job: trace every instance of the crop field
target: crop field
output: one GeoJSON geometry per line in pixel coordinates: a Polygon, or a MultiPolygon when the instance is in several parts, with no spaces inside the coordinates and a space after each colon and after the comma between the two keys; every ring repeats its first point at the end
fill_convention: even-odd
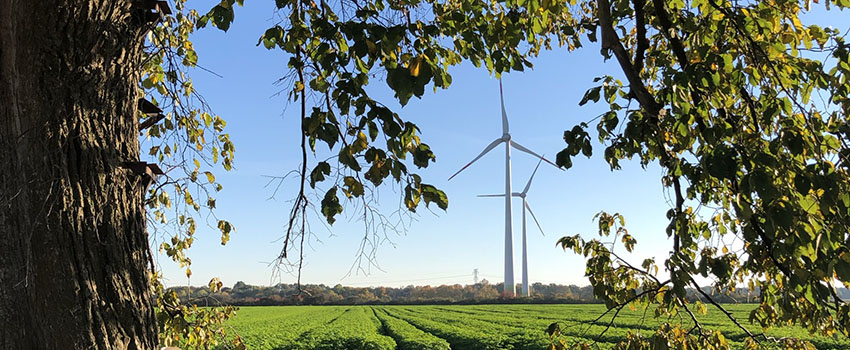
{"type": "MultiPolygon", "coordinates": [[[[623,310],[604,335],[599,336],[610,322],[610,317],[591,322],[606,310],[600,305],[472,305],[456,306],[429,305],[425,306],[293,306],[241,307],[236,318],[228,324],[240,335],[250,350],[333,350],[356,349],[381,350],[478,350],[501,349],[531,350],[546,349],[550,342],[545,331],[552,322],[561,322],[561,334],[570,341],[579,340],[596,341],[599,349],[610,348],[630,331],[649,335],[664,322],[688,326],[690,322],[688,318],[653,318],[651,310],[645,317],[643,312],[623,310]]],[[[796,337],[810,340],[818,349],[850,349],[850,342],[840,336],[834,338],[809,335],[807,331],[796,327],[773,328],[766,333],[775,337],[796,337]]],[[[745,334],[734,326],[718,311],[709,309],[709,313],[701,317],[704,328],[721,330],[735,348],[742,348],[745,334]]],[[[727,305],[728,309],[749,329],[755,333],[761,333],[761,328],[746,322],[752,305],[727,305]]]]}

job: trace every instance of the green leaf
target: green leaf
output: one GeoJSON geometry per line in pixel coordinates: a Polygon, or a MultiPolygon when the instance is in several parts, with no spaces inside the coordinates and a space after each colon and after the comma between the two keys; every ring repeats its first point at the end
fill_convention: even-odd
{"type": "Polygon", "coordinates": [[[325,180],[325,175],[330,175],[331,169],[330,164],[323,161],[318,163],[310,173],[310,184],[311,188],[315,188],[316,183],[320,182],[325,180]]]}
{"type": "Polygon", "coordinates": [[[257,44],[258,46],[261,42],[266,49],[272,49],[276,46],[282,41],[283,37],[284,30],[279,26],[275,26],[267,29],[261,37],[257,44]]]}
{"type": "Polygon", "coordinates": [[[350,146],[345,146],[340,150],[339,155],[339,161],[351,169],[355,171],[360,171],[361,167],[358,162],[354,155],[351,153],[350,146]]]}
{"type": "Polygon", "coordinates": [[[414,212],[420,201],[420,191],[415,187],[411,184],[408,184],[405,188],[405,195],[404,202],[409,211],[414,212]]]}
{"type": "Polygon", "coordinates": [[[583,106],[584,105],[588,102],[592,100],[594,102],[598,102],[598,101],[600,97],[600,92],[602,88],[602,86],[597,86],[586,91],[585,95],[583,97],[579,102],[579,106],[583,106]]]}
{"type": "Polygon", "coordinates": [[[217,6],[213,7],[210,12],[206,15],[211,19],[214,25],[221,30],[226,32],[229,28],[234,18],[234,13],[232,8],[227,8],[218,4],[217,6]]]}
{"type": "Polygon", "coordinates": [[[337,188],[338,187],[334,186],[326,192],[324,197],[321,202],[321,211],[327,220],[328,224],[332,225],[335,221],[335,216],[339,214],[343,211],[343,208],[339,201],[339,199],[337,196],[337,188]]]}
{"type": "Polygon", "coordinates": [[[731,148],[724,145],[720,145],[712,152],[710,157],[707,157],[708,164],[707,168],[709,174],[717,178],[724,179],[734,179],[738,170],[737,155],[734,149],[731,148]]]}
{"type": "Polygon", "coordinates": [[[428,167],[429,161],[434,161],[436,158],[434,154],[431,150],[429,146],[425,144],[419,144],[413,151],[414,164],[420,168],[428,167]]]}
{"type": "Polygon", "coordinates": [[[228,221],[224,220],[219,220],[217,225],[221,233],[221,245],[226,245],[230,238],[230,234],[233,229],[232,225],[228,221]]]}
{"type": "Polygon", "coordinates": [[[361,197],[364,193],[364,189],[363,185],[352,176],[346,176],[343,182],[345,187],[343,190],[347,197],[351,198],[352,197],[361,197]]]}
{"type": "Polygon", "coordinates": [[[351,145],[351,152],[355,154],[359,153],[367,148],[369,144],[366,135],[362,132],[358,132],[355,140],[351,145]]]}
{"type": "Polygon", "coordinates": [[[569,149],[566,148],[556,154],[556,160],[555,158],[556,165],[565,169],[570,169],[572,166],[571,155],[569,149]]]}
{"type": "Polygon", "coordinates": [[[446,194],[442,191],[431,185],[425,184],[421,184],[421,190],[422,196],[427,206],[431,203],[436,203],[440,209],[446,210],[448,206],[448,199],[446,194]]]}

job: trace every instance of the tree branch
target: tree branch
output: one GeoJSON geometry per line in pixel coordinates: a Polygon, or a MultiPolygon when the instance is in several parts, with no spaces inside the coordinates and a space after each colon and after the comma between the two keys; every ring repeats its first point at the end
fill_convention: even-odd
{"type": "Polygon", "coordinates": [[[664,4],[664,0],[652,0],[656,15],[662,27],[662,32],[665,37],[670,43],[672,49],[683,70],[688,66],[689,62],[683,45],[681,41],[674,33],[675,33],[672,29],[673,25],[670,19],[669,13],[667,12],[664,4]]]}
{"type": "Polygon", "coordinates": [[[645,51],[649,48],[649,42],[647,38],[645,5],[647,0],[633,0],[635,14],[637,41],[637,45],[635,53],[634,63],[635,69],[638,74],[643,70],[644,66],[645,51]]]}
{"type": "Polygon", "coordinates": [[[784,274],[788,277],[792,276],[791,272],[786,266],[781,263],[775,255],[772,248],[774,243],[773,241],[760,226],[755,216],[751,216],[749,222],[752,227],[756,232],[761,239],[765,242],[765,247],[768,252],[768,256],[775,266],[784,274]]]}
{"type": "Polygon", "coordinates": [[[757,342],[759,342],[755,335],[753,334],[740,323],[729,311],[724,308],[718,303],[709,295],[702,290],[693,277],[690,277],[690,281],[691,283],[697,291],[699,293],[714,306],[719,310],[724,313],[728,319],[734,323],[737,327],[743,331],[752,339],[757,342]]]}
{"type": "MultiPolygon", "coordinates": [[[[633,93],[642,107],[654,117],[657,142],[661,148],[660,157],[663,165],[669,169],[672,165],[673,156],[665,149],[666,142],[661,132],[660,117],[663,113],[663,106],[657,102],[644,85],[635,67],[632,63],[613,26],[610,10],[610,4],[608,0],[598,0],[598,13],[600,25],[602,32],[602,49],[609,49],[613,52],[629,82],[633,93]]],[[[684,204],[684,198],[681,192],[681,185],[678,177],[674,177],[673,182],[676,195],[676,206],[677,214],[682,212],[682,208],[684,204]]],[[[674,252],[679,252],[679,240],[678,235],[674,233],[674,252]]],[[[668,17],[666,21],[667,25],[671,25],[668,17]]],[[[682,54],[685,50],[680,47],[682,54]]]]}
{"type": "Polygon", "coordinates": [[[647,89],[640,77],[638,71],[632,63],[628,53],[621,43],[618,35],[614,29],[610,11],[611,6],[609,0],[598,0],[598,6],[599,26],[601,27],[602,45],[602,49],[610,49],[614,54],[622,70],[626,76],[633,94],[644,109],[656,118],[661,114],[662,105],[658,103],[647,89]]]}
{"type": "Polygon", "coordinates": [[[646,290],[611,308],[587,324],[595,324],[612,310],[616,309],[614,314],[604,330],[597,335],[593,343],[589,345],[591,348],[598,343],[600,338],[612,327],[614,322],[618,315],[624,307],[637,300],[645,295],[652,293],[657,294],[661,288],[670,282],[670,279],[661,283],[655,288],[646,290]]]}

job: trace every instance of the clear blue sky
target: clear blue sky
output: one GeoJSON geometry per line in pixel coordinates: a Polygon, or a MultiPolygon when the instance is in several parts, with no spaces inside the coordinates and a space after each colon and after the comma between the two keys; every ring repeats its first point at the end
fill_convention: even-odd
{"type": "MultiPolygon", "coordinates": [[[[452,68],[453,84],[449,89],[427,94],[400,109],[383,81],[372,80],[371,93],[422,128],[422,138],[436,153],[437,161],[421,172],[425,180],[448,192],[450,203],[448,212],[421,210],[414,225],[403,236],[393,236],[378,249],[377,261],[382,270],[373,269],[369,274],[347,275],[354,261],[363,232],[360,223],[339,221],[327,232],[318,221],[313,226],[321,242],[314,240],[306,250],[302,282],[362,286],[473,283],[472,270],[478,268],[481,276],[495,283],[503,281],[504,200],[475,197],[479,194],[504,192],[503,145],[490,153],[450,182],[446,179],[480,152],[483,147],[501,134],[498,81],[485,70],[465,64],[452,68]]],[[[218,196],[217,216],[229,219],[238,229],[226,246],[221,246],[217,230],[200,224],[190,256],[193,260],[191,281],[164,255],[157,256],[168,285],[202,285],[217,275],[227,286],[239,281],[259,285],[295,282],[294,274],[275,275],[270,263],[281,249],[286,217],[296,190],[294,180],[282,187],[275,200],[269,200],[272,191],[263,175],[283,175],[300,165],[298,108],[275,94],[283,89],[273,83],[287,72],[285,54],[255,46],[259,35],[274,22],[274,1],[252,1],[237,10],[236,21],[227,33],[207,27],[193,38],[201,66],[222,76],[194,70],[195,86],[226,123],[236,147],[235,169],[231,172],[217,171],[217,179],[225,188],[218,196]]],[[[586,285],[583,258],[554,246],[558,237],[580,233],[587,238],[596,236],[592,216],[601,210],[625,214],[629,231],[639,240],[633,262],[655,255],[661,262],[672,246],[665,235],[667,200],[660,182],[661,170],[656,165],[643,170],[636,162],[625,162],[621,171],[611,172],[601,156],[602,148],[597,145],[593,159],[575,158],[573,169],[562,171],[542,165],[527,197],[547,236],[543,237],[530,221],[528,241],[530,282],[586,285]]],[[[563,148],[562,132],[583,121],[590,120],[605,110],[602,105],[577,106],[586,89],[593,86],[592,78],[606,73],[620,77],[615,61],[603,62],[597,46],[591,45],[574,53],[559,48],[536,59],[533,71],[503,75],[505,98],[513,139],[551,158],[563,148]]],[[[522,189],[537,161],[532,156],[513,151],[513,188],[522,189]]],[[[514,201],[514,243],[515,281],[521,282],[520,199],[514,201]]],[[[380,192],[387,208],[394,208],[399,195],[387,186],[380,192]]],[[[193,1],[188,5],[207,10],[213,1],[193,1]]]]}

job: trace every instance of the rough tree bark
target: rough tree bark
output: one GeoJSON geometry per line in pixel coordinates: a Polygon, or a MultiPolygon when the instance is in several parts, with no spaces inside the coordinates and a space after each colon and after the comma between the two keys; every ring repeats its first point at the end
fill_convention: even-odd
{"type": "Polygon", "coordinates": [[[132,16],[130,0],[0,0],[0,349],[154,349],[157,338],[147,264],[150,256],[145,223],[142,181],[120,165],[139,158],[136,105],[144,25],[132,16]]]}

